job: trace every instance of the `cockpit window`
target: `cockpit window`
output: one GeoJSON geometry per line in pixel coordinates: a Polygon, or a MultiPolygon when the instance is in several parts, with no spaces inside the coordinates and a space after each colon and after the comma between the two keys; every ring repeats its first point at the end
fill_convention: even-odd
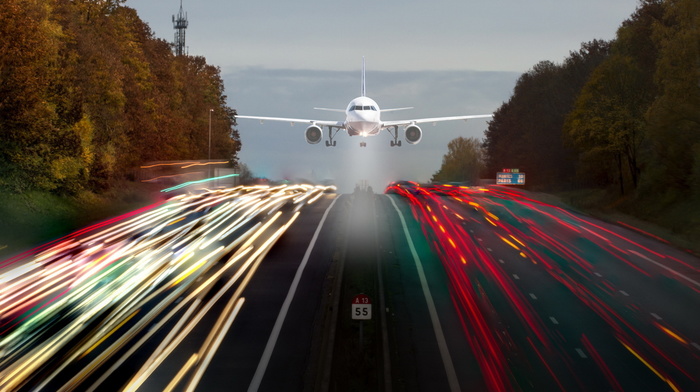
{"type": "Polygon", "coordinates": [[[377,111],[377,108],[374,106],[366,106],[354,105],[356,106],[351,106],[349,110],[352,111],[367,111],[371,110],[373,111],[377,111]]]}

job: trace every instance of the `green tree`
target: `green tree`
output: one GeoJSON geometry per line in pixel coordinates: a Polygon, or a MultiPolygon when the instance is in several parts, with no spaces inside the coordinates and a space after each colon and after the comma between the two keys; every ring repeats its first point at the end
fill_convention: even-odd
{"type": "Polygon", "coordinates": [[[629,182],[632,188],[636,188],[646,163],[643,158],[648,149],[646,124],[644,114],[655,96],[655,88],[652,77],[658,51],[651,37],[652,26],[660,20],[662,15],[661,0],[643,0],[633,15],[622,24],[611,47],[611,55],[595,69],[577,100],[574,108],[566,120],[564,131],[570,146],[578,152],[578,178],[585,184],[599,186],[618,185],[622,195],[626,192],[625,184],[629,182]]]}
{"type": "Polygon", "coordinates": [[[481,141],[476,138],[469,138],[459,137],[448,142],[448,152],[443,157],[441,168],[432,176],[431,181],[436,182],[467,182],[476,185],[483,170],[484,164],[482,145],[481,141]]]}
{"type": "Polygon", "coordinates": [[[700,3],[696,0],[669,0],[664,3],[664,13],[663,22],[654,25],[653,38],[660,50],[654,80],[660,92],[646,114],[646,118],[649,124],[649,136],[652,146],[652,162],[648,176],[645,180],[646,188],[662,189],[685,198],[690,192],[700,198],[700,3]]]}
{"type": "Polygon", "coordinates": [[[497,110],[486,132],[485,146],[486,150],[488,171],[492,176],[503,167],[515,167],[534,174],[530,183],[540,187],[557,188],[568,186],[574,170],[574,161],[570,148],[563,142],[562,129],[566,116],[571,110],[577,96],[594,68],[608,56],[609,42],[595,40],[582,44],[579,51],[574,52],[560,65],[547,61],[541,62],[520,77],[516,84],[512,97],[497,110]]]}

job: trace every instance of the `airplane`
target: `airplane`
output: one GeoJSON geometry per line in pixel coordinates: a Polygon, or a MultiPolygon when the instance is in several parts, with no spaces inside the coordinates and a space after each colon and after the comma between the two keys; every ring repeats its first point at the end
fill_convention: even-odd
{"type": "MultiPolygon", "coordinates": [[[[465,120],[480,118],[491,118],[492,114],[426,118],[395,121],[381,121],[381,112],[387,112],[411,109],[413,107],[397,108],[380,110],[378,104],[372,99],[366,96],[365,75],[365,60],[363,56],[362,69],[361,95],[351,101],[345,109],[314,108],[313,109],[337,112],[344,112],[346,117],[344,121],[333,121],[289,118],[236,115],[236,119],[257,119],[262,123],[266,120],[288,122],[292,125],[296,123],[306,123],[310,124],[305,133],[305,138],[308,144],[318,144],[323,137],[323,127],[328,127],[328,139],[325,143],[327,147],[336,146],[335,136],[342,130],[346,130],[349,136],[358,136],[365,137],[377,135],[385,128],[394,139],[389,143],[391,147],[403,145],[399,139],[399,127],[404,127],[404,139],[410,144],[418,144],[422,138],[422,129],[416,124],[441,122],[442,121],[465,120]]],[[[366,142],[362,141],[359,146],[366,147],[366,142]]]]}

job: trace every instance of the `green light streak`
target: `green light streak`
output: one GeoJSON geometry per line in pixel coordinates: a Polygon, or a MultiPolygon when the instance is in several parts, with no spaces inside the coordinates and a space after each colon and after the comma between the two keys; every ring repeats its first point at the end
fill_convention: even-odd
{"type": "Polygon", "coordinates": [[[218,180],[231,177],[238,176],[240,175],[238,174],[229,174],[231,175],[219,176],[221,177],[207,178],[202,180],[192,181],[188,182],[168,188],[162,190],[159,192],[164,192],[166,193],[175,190],[180,189],[189,185],[191,185],[205,182],[210,181],[218,180]]]}

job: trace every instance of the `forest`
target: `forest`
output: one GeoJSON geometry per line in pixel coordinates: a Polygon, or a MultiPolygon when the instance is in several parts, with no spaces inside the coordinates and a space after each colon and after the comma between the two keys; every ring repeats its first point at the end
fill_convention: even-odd
{"type": "Polygon", "coordinates": [[[500,169],[514,167],[528,173],[528,183],[538,189],[555,190],[592,187],[605,188],[623,195],[661,194],[666,201],[691,198],[700,199],[700,3],[696,0],[641,0],[635,12],[619,28],[615,39],[610,42],[596,40],[584,43],[560,65],[543,60],[519,78],[510,99],[497,110],[486,132],[484,144],[487,173],[494,173],[500,169]]]}
{"type": "Polygon", "coordinates": [[[211,111],[212,157],[235,160],[240,147],[239,135],[235,129],[235,111],[227,106],[220,69],[206,63],[206,58],[186,55],[175,56],[169,43],[155,37],[148,25],[139,18],[135,10],[123,5],[124,0],[2,0],[0,23],[0,192],[15,193],[34,191],[68,195],[87,190],[97,192],[107,189],[117,181],[130,178],[141,163],[152,161],[183,159],[206,159],[208,155],[209,120],[211,111]]]}

